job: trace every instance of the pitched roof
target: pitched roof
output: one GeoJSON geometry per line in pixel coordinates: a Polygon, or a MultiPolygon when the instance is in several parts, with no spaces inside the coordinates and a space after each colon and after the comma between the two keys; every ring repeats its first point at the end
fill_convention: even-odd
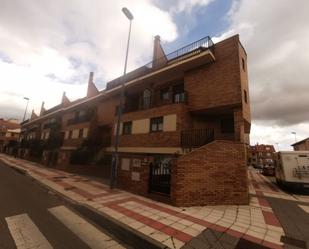
{"type": "Polygon", "coordinates": [[[302,143],[306,141],[307,140],[309,140],[309,136],[308,138],[306,138],[291,145],[292,146],[294,146],[302,143]]]}

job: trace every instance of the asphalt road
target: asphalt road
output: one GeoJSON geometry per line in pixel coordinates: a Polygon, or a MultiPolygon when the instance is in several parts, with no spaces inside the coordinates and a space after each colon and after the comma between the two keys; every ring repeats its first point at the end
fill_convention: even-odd
{"type": "MultiPolygon", "coordinates": [[[[87,228],[87,224],[82,229],[76,223],[80,222],[71,223],[80,218],[81,222],[88,221],[79,214],[74,212],[70,214],[70,204],[48,191],[30,178],[25,176],[0,162],[0,249],[23,248],[31,248],[25,244],[31,244],[31,240],[37,240],[43,244],[45,243],[49,246],[35,247],[34,248],[78,249],[91,248],[105,248],[105,246],[99,247],[89,245],[81,235],[83,232],[88,231],[85,237],[96,234],[98,238],[98,243],[103,241],[99,241],[102,237],[106,238],[106,231],[97,231],[93,232],[94,228],[87,228]],[[24,240],[23,243],[27,243],[18,247],[18,239],[24,240]],[[68,219],[69,215],[77,219],[68,219]]],[[[112,239],[107,241],[112,247],[112,243],[117,244],[112,248],[123,248],[112,239]]],[[[90,243],[94,242],[92,237],[90,243]]]]}

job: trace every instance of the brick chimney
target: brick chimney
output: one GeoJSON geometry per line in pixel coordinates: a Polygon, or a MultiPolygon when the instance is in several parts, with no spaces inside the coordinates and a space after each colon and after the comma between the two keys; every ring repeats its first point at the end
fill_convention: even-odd
{"type": "Polygon", "coordinates": [[[33,109],[31,115],[30,120],[34,120],[35,119],[39,117],[35,114],[34,110],[33,109]]]}
{"type": "Polygon", "coordinates": [[[44,106],[45,102],[43,100],[42,102],[39,116],[42,116],[44,114],[45,110],[44,106]]]}
{"type": "Polygon", "coordinates": [[[70,104],[70,100],[67,98],[66,93],[67,92],[63,92],[61,104],[64,106],[68,106],[70,104]]]}
{"type": "Polygon", "coordinates": [[[164,51],[161,45],[160,36],[158,35],[157,34],[154,38],[153,58],[153,67],[159,67],[165,65],[167,61],[167,59],[165,55],[164,51]]]}
{"type": "Polygon", "coordinates": [[[88,84],[87,93],[87,97],[92,97],[98,94],[99,92],[94,83],[93,84],[93,79],[94,73],[92,72],[90,72],[89,77],[88,84]]]}

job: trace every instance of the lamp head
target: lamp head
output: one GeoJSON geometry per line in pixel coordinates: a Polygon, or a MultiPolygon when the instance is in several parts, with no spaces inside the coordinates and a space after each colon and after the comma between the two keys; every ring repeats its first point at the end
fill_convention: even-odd
{"type": "Polygon", "coordinates": [[[130,21],[133,20],[134,17],[133,16],[131,12],[125,7],[121,9],[123,10],[122,11],[125,15],[130,21]]]}

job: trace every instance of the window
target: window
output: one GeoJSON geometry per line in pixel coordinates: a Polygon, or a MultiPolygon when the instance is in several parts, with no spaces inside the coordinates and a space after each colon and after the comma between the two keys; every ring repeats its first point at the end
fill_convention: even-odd
{"type": "Polygon", "coordinates": [[[243,57],[242,60],[242,67],[244,71],[246,71],[245,68],[245,61],[243,57]]]}
{"type": "Polygon", "coordinates": [[[167,100],[169,100],[169,88],[163,88],[165,89],[161,89],[160,94],[160,99],[164,101],[167,100]]]}
{"type": "Polygon", "coordinates": [[[234,121],[233,117],[228,117],[230,118],[225,118],[221,120],[221,132],[224,133],[234,133],[234,121]]]}
{"type": "Polygon", "coordinates": [[[128,135],[132,134],[132,123],[131,121],[129,122],[124,122],[123,125],[122,134],[124,135],[128,135]]]}
{"type": "Polygon", "coordinates": [[[157,117],[155,118],[151,118],[150,123],[150,132],[156,132],[163,131],[163,117],[157,117]]]}
{"type": "Polygon", "coordinates": [[[185,102],[186,99],[185,98],[184,85],[182,84],[180,84],[173,87],[173,94],[174,92],[173,99],[174,103],[180,103],[185,102]]]}
{"type": "Polygon", "coordinates": [[[247,92],[248,91],[244,90],[244,97],[245,103],[249,103],[247,101],[247,92]]]}
{"type": "Polygon", "coordinates": [[[146,108],[150,108],[151,102],[151,91],[149,89],[145,89],[143,93],[143,108],[148,109],[146,108]]]}
{"type": "Polygon", "coordinates": [[[83,129],[79,129],[79,131],[78,138],[82,138],[83,136],[83,129]]]}

